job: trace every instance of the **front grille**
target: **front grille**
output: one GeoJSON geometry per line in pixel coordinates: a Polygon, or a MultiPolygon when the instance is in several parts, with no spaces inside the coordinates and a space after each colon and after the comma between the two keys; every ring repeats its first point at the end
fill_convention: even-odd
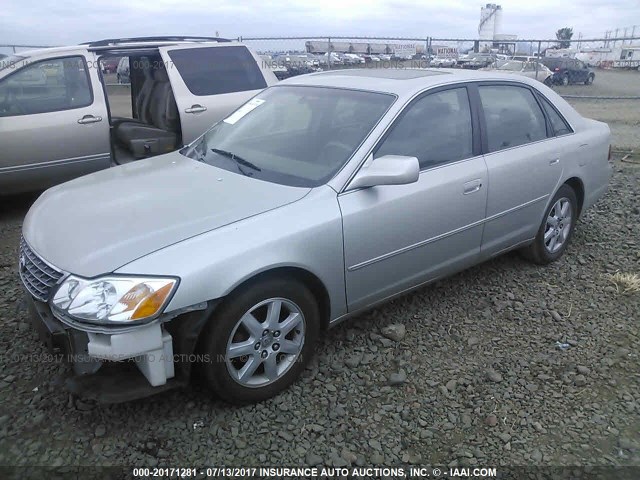
{"type": "Polygon", "coordinates": [[[36,299],[44,302],[48,301],[51,290],[64,274],[49,265],[37,255],[34,253],[23,238],[21,238],[20,246],[19,267],[19,271],[21,279],[26,288],[31,294],[36,299]]]}

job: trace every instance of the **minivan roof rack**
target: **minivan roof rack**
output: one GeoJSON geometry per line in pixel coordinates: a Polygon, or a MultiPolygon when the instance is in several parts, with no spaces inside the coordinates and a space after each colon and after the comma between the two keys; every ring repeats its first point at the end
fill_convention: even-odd
{"type": "Polygon", "coordinates": [[[113,46],[124,43],[155,42],[174,42],[183,41],[202,42],[206,41],[229,42],[232,40],[226,38],[216,37],[186,36],[150,36],[148,37],[139,37],[119,38],[107,39],[96,41],[82,43],[79,45],[86,45],[90,47],[113,46]]]}

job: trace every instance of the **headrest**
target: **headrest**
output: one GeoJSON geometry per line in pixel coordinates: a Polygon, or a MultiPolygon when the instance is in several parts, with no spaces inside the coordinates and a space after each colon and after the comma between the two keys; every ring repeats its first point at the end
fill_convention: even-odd
{"type": "Polygon", "coordinates": [[[155,70],[153,76],[154,74],[154,79],[158,82],[169,82],[169,78],[166,69],[162,68],[158,68],[160,69],[155,70]]]}

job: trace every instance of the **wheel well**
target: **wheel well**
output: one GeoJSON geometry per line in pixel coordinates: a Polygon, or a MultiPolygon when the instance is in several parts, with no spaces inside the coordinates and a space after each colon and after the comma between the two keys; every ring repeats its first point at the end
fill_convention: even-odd
{"type": "Polygon", "coordinates": [[[580,215],[582,210],[584,199],[584,187],[582,181],[576,177],[572,177],[565,182],[565,184],[571,187],[575,192],[578,203],[578,218],[580,215]]]}
{"type": "Polygon", "coordinates": [[[330,300],[328,292],[322,281],[315,275],[307,270],[297,267],[279,267],[264,271],[252,277],[236,287],[236,289],[251,283],[269,278],[277,277],[294,278],[302,283],[309,289],[316,299],[320,310],[320,314],[322,322],[322,328],[325,329],[329,326],[330,312],[330,300]]]}

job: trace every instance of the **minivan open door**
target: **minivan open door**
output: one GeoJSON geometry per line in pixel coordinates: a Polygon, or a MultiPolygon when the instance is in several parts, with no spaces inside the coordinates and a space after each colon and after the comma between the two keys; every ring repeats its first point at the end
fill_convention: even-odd
{"type": "Polygon", "coordinates": [[[210,42],[190,45],[165,46],[159,49],[170,80],[178,108],[181,122],[183,143],[188,144],[217,122],[225,118],[237,108],[269,85],[278,81],[267,65],[262,65],[262,60],[244,45],[232,42],[216,43],[210,42]]]}

